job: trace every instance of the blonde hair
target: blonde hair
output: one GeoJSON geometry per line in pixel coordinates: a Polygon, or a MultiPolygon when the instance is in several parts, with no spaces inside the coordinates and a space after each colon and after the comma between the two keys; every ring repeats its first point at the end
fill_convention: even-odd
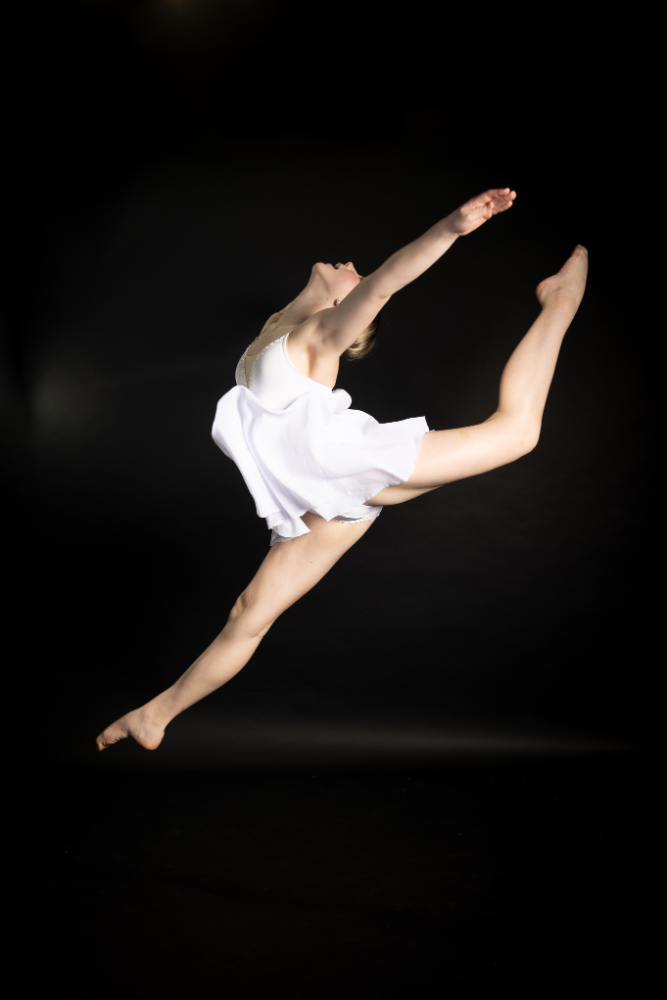
{"type": "Polygon", "coordinates": [[[343,352],[342,357],[348,360],[353,361],[360,360],[370,354],[374,348],[380,324],[381,314],[381,309],[368,327],[354,342],[354,343],[343,352]]]}

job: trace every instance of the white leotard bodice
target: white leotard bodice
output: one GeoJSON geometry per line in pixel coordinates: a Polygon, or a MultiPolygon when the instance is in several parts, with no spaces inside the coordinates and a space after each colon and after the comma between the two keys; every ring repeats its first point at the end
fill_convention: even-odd
{"type": "Polygon", "coordinates": [[[429,430],[423,416],[382,424],[368,414],[351,408],[351,397],[344,389],[333,389],[300,373],[287,351],[289,332],[268,344],[255,356],[247,354],[257,342],[253,342],[237,363],[235,385],[219,399],[211,433],[218,447],[237,465],[255,502],[256,510],[272,531],[271,544],[304,535],[310,530],[301,517],[311,511],[326,520],[356,522],[376,517],[383,507],[366,503],[384,488],[404,482],[411,476],[424,434],[429,430]]]}
{"type": "Polygon", "coordinates": [[[249,347],[239,361],[236,368],[236,384],[247,388],[267,406],[273,409],[283,410],[298,398],[308,393],[317,392],[330,396],[332,389],[303,375],[295,366],[289,356],[287,348],[288,333],[270,343],[252,359],[249,381],[246,377],[246,359],[249,347]]]}

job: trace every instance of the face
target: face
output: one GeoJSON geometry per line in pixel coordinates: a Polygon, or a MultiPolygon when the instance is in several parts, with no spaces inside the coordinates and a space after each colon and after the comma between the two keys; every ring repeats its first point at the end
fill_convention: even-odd
{"type": "Polygon", "coordinates": [[[340,262],[335,264],[318,262],[313,268],[313,273],[325,286],[327,298],[333,301],[344,298],[352,289],[358,285],[362,278],[357,272],[353,263],[350,261],[344,264],[340,262]]]}

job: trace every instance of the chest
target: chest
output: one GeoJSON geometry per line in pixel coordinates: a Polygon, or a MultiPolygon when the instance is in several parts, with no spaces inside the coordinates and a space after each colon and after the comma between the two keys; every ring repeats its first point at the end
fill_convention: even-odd
{"type": "Polygon", "coordinates": [[[250,385],[253,367],[263,353],[286,334],[289,334],[283,346],[287,362],[301,375],[330,388],[334,387],[338,376],[339,358],[320,354],[304,338],[299,336],[299,328],[275,326],[267,330],[249,346],[244,357],[246,384],[250,385]]]}

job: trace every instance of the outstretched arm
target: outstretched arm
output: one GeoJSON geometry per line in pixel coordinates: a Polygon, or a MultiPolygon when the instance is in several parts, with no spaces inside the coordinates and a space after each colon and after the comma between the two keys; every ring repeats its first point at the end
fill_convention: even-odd
{"type": "Polygon", "coordinates": [[[443,219],[416,240],[397,251],[385,263],[351,291],[336,309],[327,309],[321,316],[321,329],[328,346],[341,354],[360,336],[390,297],[425,272],[445,253],[458,237],[471,233],[495,215],[510,208],[517,193],[505,188],[490,190],[472,199],[443,219]]]}
{"type": "Polygon", "coordinates": [[[432,227],[425,234],[395,253],[375,272],[368,279],[379,296],[387,299],[393,294],[412,282],[429,268],[445,253],[458,237],[471,233],[495,215],[510,208],[517,193],[507,188],[488,191],[469,201],[432,227]]]}

